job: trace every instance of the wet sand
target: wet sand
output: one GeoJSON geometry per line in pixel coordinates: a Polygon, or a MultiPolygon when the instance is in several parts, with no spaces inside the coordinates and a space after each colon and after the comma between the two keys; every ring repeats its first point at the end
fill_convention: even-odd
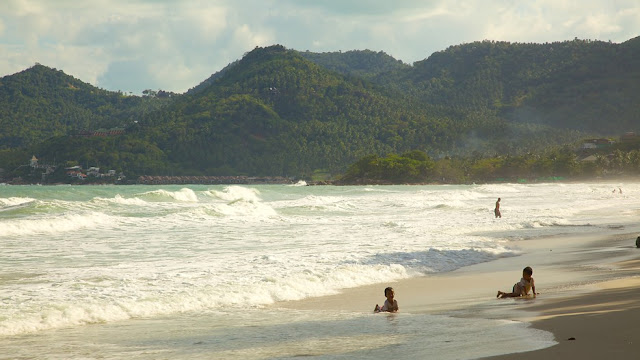
{"type": "MultiPolygon", "coordinates": [[[[640,318],[640,277],[632,277],[618,280],[613,280],[588,286],[590,292],[576,296],[565,296],[540,302],[528,309],[537,313],[535,317],[527,320],[532,321],[533,327],[553,333],[558,344],[545,349],[517,354],[510,354],[487,358],[492,359],[572,359],[576,358],[591,359],[638,359],[640,349],[640,340],[637,335],[640,318]]],[[[640,261],[635,261],[620,263],[622,272],[640,273],[640,261]]]]}
{"type": "Polygon", "coordinates": [[[393,285],[401,312],[439,314],[460,317],[476,317],[530,322],[533,327],[553,333],[558,344],[548,348],[524,353],[514,349],[514,353],[490,358],[501,359],[525,359],[596,358],[635,359],[640,348],[640,339],[634,344],[634,336],[640,316],[640,251],[635,246],[636,235],[612,231],[588,235],[567,237],[558,236],[540,239],[518,241],[514,245],[521,249],[522,255],[470,266],[447,273],[429,275],[394,282],[348,289],[339,294],[304,300],[278,303],[276,307],[308,310],[370,312],[378,302],[381,306],[384,301],[384,287],[393,285]],[[497,290],[510,291],[512,285],[519,280],[524,266],[532,266],[539,296],[525,299],[496,299],[497,290]]]}

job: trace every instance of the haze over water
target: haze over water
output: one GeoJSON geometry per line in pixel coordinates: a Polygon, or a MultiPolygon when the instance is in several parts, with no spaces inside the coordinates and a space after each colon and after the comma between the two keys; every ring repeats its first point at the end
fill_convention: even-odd
{"type": "Polygon", "coordinates": [[[0,186],[0,348],[8,349],[0,358],[30,357],[175,358],[283,358],[302,355],[322,355],[329,358],[346,354],[353,358],[377,358],[393,355],[399,358],[469,358],[506,352],[525,335],[533,348],[552,345],[553,336],[517,323],[481,319],[465,320],[444,316],[400,313],[391,317],[373,316],[367,308],[358,313],[321,314],[290,310],[271,311],[268,304],[338,293],[342,289],[371,284],[383,284],[400,279],[450,271],[461,267],[519,254],[517,243],[548,235],[589,233],[611,228],[636,226],[640,183],[602,184],[575,184],[333,187],[322,186],[0,186]],[[504,338],[504,343],[485,350],[477,344],[490,337],[504,338]],[[494,219],[493,208],[497,197],[501,197],[503,219],[494,219]],[[446,342],[452,337],[465,340],[469,350],[446,342]]]}

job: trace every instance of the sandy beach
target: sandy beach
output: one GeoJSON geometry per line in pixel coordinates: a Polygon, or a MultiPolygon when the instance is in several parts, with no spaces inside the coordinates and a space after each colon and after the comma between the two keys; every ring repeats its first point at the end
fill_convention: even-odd
{"type": "Polygon", "coordinates": [[[640,250],[635,247],[636,233],[623,233],[612,229],[610,233],[604,232],[578,237],[554,237],[520,241],[516,244],[522,251],[521,255],[466,267],[452,272],[419,277],[381,285],[366,286],[347,290],[339,294],[297,301],[279,303],[274,306],[294,309],[326,311],[372,311],[376,303],[384,303],[383,288],[393,285],[401,312],[412,313],[443,314],[462,318],[471,317],[512,320],[530,323],[532,327],[553,333],[557,344],[544,349],[526,352],[513,348],[513,353],[491,357],[497,359],[526,359],[595,358],[635,359],[640,348],[640,341],[633,341],[640,315],[637,309],[640,305],[640,250]],[[540,294],[536,298],[518,299],[496,299],[497,290],[507,291],[520,279],[523,266],[533,266],[537,290],[540,294]]]}
{"type": "MultiPolygon", "coordinates": [[[[536,351],[518,354],[517,359],[559,359],[563,358],[614,359],[637,359],[640,346],[636,333],[640,319],[640,279],[637,275],[640,270],[640,261],[636,259],[615,263],[616,268],[613,272],[622,278],[588,285],[583,288],[589,292],[575,295],[569,294],[546,300],[532,306],[529,310],[537,314],[526,321],[531,321],[536,328],[552,332],[558,344],[552,347],[536,351]]],[[[490,359],[514,359],[514,354],[492,357],[490,359]]]]}

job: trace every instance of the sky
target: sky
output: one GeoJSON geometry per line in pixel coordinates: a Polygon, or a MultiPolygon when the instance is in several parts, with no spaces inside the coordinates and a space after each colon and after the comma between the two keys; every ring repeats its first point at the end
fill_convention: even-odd
{"type": "Polygon", "coordinates": [[[185,92],[254,48],[277,44],[300,51],[325,52],[360,50],[382,51],[408,64],[428,58],[431,54],[453,45],[485,40],[537,43],[582,39],[609,41],[620,43],[640,35],[640,0],[36,0],[0,0],[0,77],[22,71],[37,63],[57,69],[100,88],[137,94],[146,89],[185,92]]]}

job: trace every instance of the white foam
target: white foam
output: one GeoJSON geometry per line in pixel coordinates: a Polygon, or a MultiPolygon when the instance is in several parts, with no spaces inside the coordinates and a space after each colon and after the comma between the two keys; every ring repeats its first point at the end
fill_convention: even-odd
{"type": "Polygon", "coordinates": [[[3,221],[0,230],[0,237],[12,237],[24,235],[37,235],[67,233],[84,229],[90,229],[100,225],[112,224],[115,220],[110,216],[96,212],[92,212],[81,214],[64,214],[57,216],[46,216],[33,219],[11,219],[3,221]]]}
{"type": "Polygon", "coordinates": [[[212,190],[206,191],[205,194],[220,201],[206,206],[208,208],[221,215],[238,217],[239,216],[250,217],[247,219],[261,219],[278,216],[277,212],[269,205],[264,203],[260,197],[260,191],[254,188],[249,188],[238,186],[227,186],[222,191],[212,190]]]}
{"type": "Polygon", "coordinates": [[[260,202],[260,191],[255,188],[250,188],[239,186],[227,186],[222,190],[224,191],[210,190],[204,193],[208,195],[222,200],[228,202],[235,202],[239,201],[250,202],[260,202]]]}
{"type": "Polygon", "coordinates": [[[207,311],[223,306],[230,311],[258,307],[272,302],[333,294],[341,289],[430,273],[446,271],[518,253],[506,239],[562,233],[577,233],[608,224],[614,216],[617,224],[635,224],[637,211],[619,212],[620,207],[637,208],[635,200],[640,193],[640,184],[624,184],[625,197],[611,198],[610,185],[601,186],[573,184],[561,187],[547,185],[524,185],[388,187],[319,187],[259,186],[196,187],[172,191],[156,187],[101,187],[93,194],[90,187],[82,187],[81,194],[61,187],[39,188],[39,193],[25,197],[19,187],[6,187],[6,199],[19,205],[28,199],[35,201],[37,211],[13,212],[0,218],[0,236],[3,240],[0,256],[15,275],[0,278],[0,292],[4,294],[0,311],[0,334],[15,334],[89,323],[111,322],[124,319],[176,314],[185,311],[207,311]],[[498,196],[503,198],[503,219],[495,219],[491,210],[498,196]]]}
{"type": "Polygon", "coordinates": [[[12,207],[24,204],[31,203],[35,201],[35,199],[27,197],[11,197],[7,198],[0,198],[0,209],[3,207],[12,207]]]}
{"type": "Polygon", "coordinates": [[[169,191],[162,189],[154,190],[137,195],[143,199],[146,199],[150,201],[162,201],[173,200],[183,202],[198,202],[198,197],[192,189],[187,188],[183,188],[177,191],[169,191]]]}
{"type": "Polygon", "coordinates": [[[308,195],[298,199],[281,201],[274,203],[274,207],[279,209],[298,208],[302,208],[327,212],[349,212],[357,209],[350,199],[338,196],[326,196],[308,195]]]}
{"type": "Polygon", "coordinates": [[[117,194],[112,198],[105,198],[97,197],[92,200],[99,202],[104,202],[123,205],[149,206],[150,206],[150,203],[142,199],[136,197],[132,198],[126,198],[119,194],[117,194]]]}
{"type": "Polygon", "coordinates": [[[299,180],[297,183],[288,185],[287,186],[297,187],[306,186],[308,185],[306,181],[302,180],[299,180]]]}

